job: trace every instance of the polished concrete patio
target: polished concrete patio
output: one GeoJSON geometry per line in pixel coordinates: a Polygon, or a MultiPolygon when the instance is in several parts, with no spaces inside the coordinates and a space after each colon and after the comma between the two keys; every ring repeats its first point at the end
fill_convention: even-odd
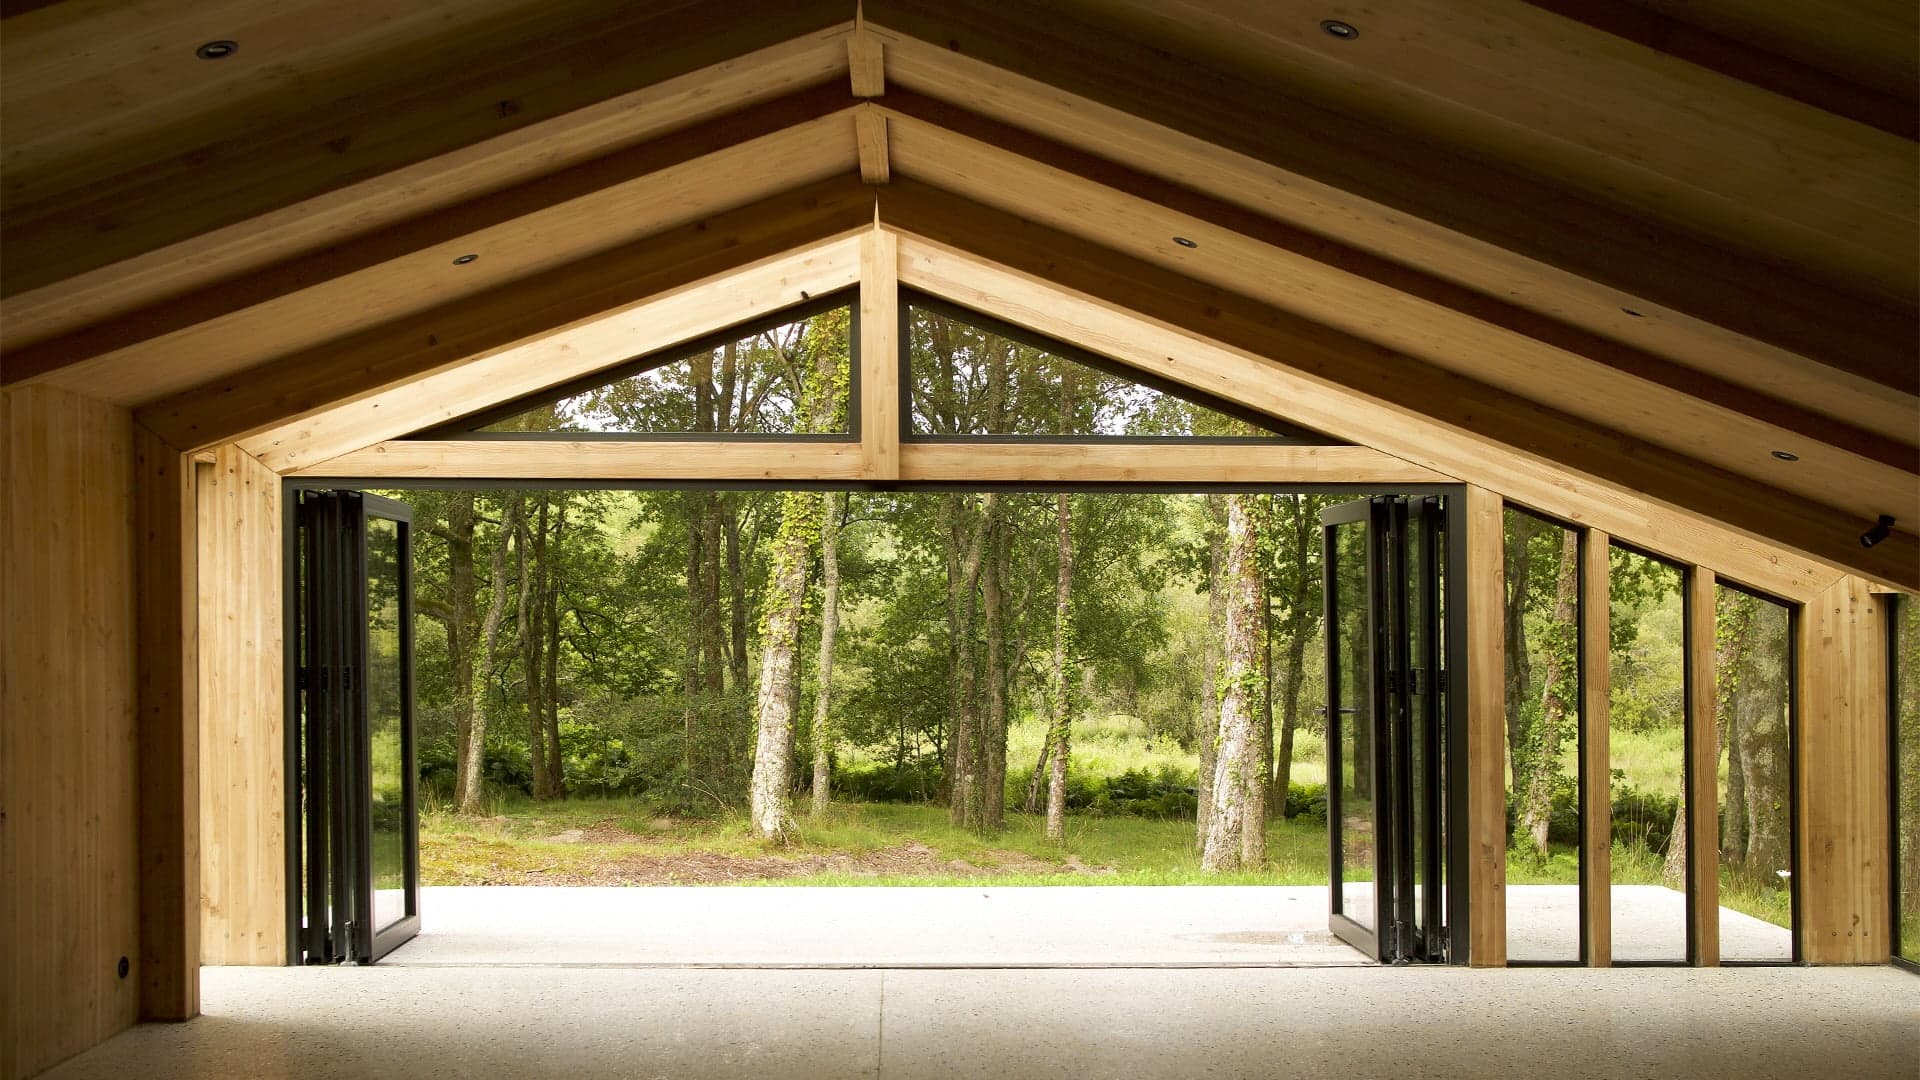
{"type": "Polygon", "coordinates": [[[1633,969],[1273,968],[1012,970],[818,970],[384,965],[372,968],[226,968],[203,972],[204,1017],[186,1024],[138,1027],[49,1073],[49,1080],[489,1077],[570,1080],[610,1077],[780,1077],[1186,1078],[1622,1077],[1910,1079],[1920,1074],[1920,977],[1891,969],[1633,969]]]}

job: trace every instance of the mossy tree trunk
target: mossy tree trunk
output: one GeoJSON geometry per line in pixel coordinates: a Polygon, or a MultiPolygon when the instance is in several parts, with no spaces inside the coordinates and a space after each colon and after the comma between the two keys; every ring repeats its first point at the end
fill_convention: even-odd
{"type": "Polygon", "coordinates": [[[1257,495],[1226,495],[1226,562],[1222,576],[1226,591],[1224,602],[1224,659],[1221,676],[1217,758],[1214,771],[1212,809],[1202,856],[1202,869],[1208,872],[1234,871],[1245,866],[1243,830],[1262,827],[1248,816],[1256,808],[1254,788],[1265,789],[1258,743],[1258,714],[1264,694],[1264,578],[1258,561],[1260,514],[1257,495]]]}
{"type": "Polygon", "coordinates": [[[1071,746],[1071,680],[1073,549],[1070,495],[1060,493],[1054,498],[1057,536],[1057,571],[1053,634],[1053,651],[1049,679],[1050,724],[1045,744],[1048,766],[1048,795],[1045,834],[1049,841],[1064,843],[1067,777],[1071,746]]]}

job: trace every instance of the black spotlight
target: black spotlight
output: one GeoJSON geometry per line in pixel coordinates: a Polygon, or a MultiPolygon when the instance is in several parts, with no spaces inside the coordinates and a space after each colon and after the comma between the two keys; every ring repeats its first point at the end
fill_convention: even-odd
{"type": "Polygon", "coordinates": [[[214,60],[227,58],[237,52],[237,42],[230,40],[216,40],[204,43],[196,49],[196,57],[205,60],[214,60]]]}
{"type": "Polygon", "coordinates": [[[1875,525],[1860,536],[1860,544],[1866,548],[1872,548],[1889,536],[1896,519],[1893,515],[1882,514],[1875,525]]]}
{"type": "Polygon", "coordinates": [[[452,261],[454,265],[467,265],[474,262],[479,258],[478,254],[468,253],[457,257],[452,261]]]}
{"type": "Polygon", "coordinates": [[[1337,19],[1327,19],[1320,22],[1320,27],[1325,33],[1342,40],[1351,40],[1359,37],[1359,31],[1351,24],[1337,19]]]}
{"type": "Polygon", "coordinates": [[[1197,243],[1189,238],[1182,236],[1175,236],[1171,238],[1176,244],[1184,248],[1193,249],[1198,247],[1197,243]]]}

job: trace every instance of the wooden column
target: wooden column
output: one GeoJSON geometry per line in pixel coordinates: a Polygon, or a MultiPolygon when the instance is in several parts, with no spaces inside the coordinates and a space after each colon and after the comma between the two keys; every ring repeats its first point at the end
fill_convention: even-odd
{"type": "Polygon", "coordinates": [[[276,965],[286,963],[283,653],[281,478],[234,444],[214,451],[212,464],[198,466],[198,595],[200,743],[201,961],[206,964],[276,965]]]}
{"type": "Polygon", "coordinates": [[[1603,531],[1588,528],[1582,538],[1580,602],[1581,638],[1582,763],[1584,792],[1583,845],[1585,888],[1583,917],[1588,943],[1587,964],[1596,967],[1611,967],[1610,622],[1610,537],[1603,531]]]}
{"type": "Polygon", "coordinates": [[[1873,596],[1865,580],[1845,577],[1802,610],[1796,626],[1799,707],[1798,844],[1803,958],[1814,964],[1880,964],[1888,961],[1890,948],[1889,798],[1887,748],[1887,625],[1890,598],[1873,596]]]}
{"type": "Polygon", "coordinates": [[[1474,967],[1498,967],[1507,964],[1505,872],[1506,866],[1504,644],[1504,591],[1505,585],[1503,500],[1497,493],[1469,485],[1466,495],[1466,670],[1468,677],[1467,739],[1468,897],[1470,916],[1468,959],[1474,967]]]}
{"type": "Polygon", "coordinates": [[[1703,567],[1691,567],[1687,575],[1686,633],[1686,667],[1688,722],[1687,830],[1687,864],[1690,886],[1690,962],[1700,966],[1719,966],[1719,830],[1718,826],[1716,660],[1717,629],[1715,575],[1703,567]]]}
{"type": "Polygon", "coordinates": [[[197,560],[194,467],[190,459],[138,424],[134,430],[138,600],[137,616],[140,915],[139,1012],[143,1020],[186,1020],[198,1014],[199,912],[200,896],[198,762],[197,560]]]}
{"type": "Polygon", "coordinates": [[[861,238],[859,367],[860,375],[860,428],[862,476],[873,479],[897,479],[900,474],[900,359],[898,289],[898,252],[895,234],[876,227],[861,238]]]}

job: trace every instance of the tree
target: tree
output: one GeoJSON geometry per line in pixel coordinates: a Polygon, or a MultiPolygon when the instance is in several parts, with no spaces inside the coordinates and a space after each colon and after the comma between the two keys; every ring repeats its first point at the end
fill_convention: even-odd
{"type": "Polygon", "coordinates": [[[1265,694],[1264,579],[1257,564],[1261,515],[1257,495],[1235,494],[1226,496],[1224,632],[1224,659],[1221,675],[1217,757],[1212,788],[1212,806],[1201,865],[1208,873],[1240,869],[1245,863],[1244,829],[1264,829],[1263,820],[1248,815],[1258,809],[1254,789],[1264,792],[1267,779],[1261,770],[1256,713],[1265,694]]]}
{"type": "Polygon", "coordinates": [[[1048,796],[1045,835],[1051,842],[1062,843],[1065,838],[1066,781],[1071,747],[1071,683],[1073,552],[1072,520],[1070,496],[1063,492],[1055,495],[1056,528],[1058,549],[1053,632],[1053,647],[1049,685],[1049,729],[1044,743],[1043,760],[1049,760],[1048,796]]]}
{"type": "Polygon", "coordinates": [[[813,745],[812,788],[812,812],[816,817],[824,814],[830,802],[832,745],[831,704],[835,646],[839,620],[840,563],[838,553],[838,539],[843,498],[840,493],[829,491],[821,495],[822,528],[821,539],[822,588],[820,640],[816,670],[815,710],[811,729],[813,745]]]}

